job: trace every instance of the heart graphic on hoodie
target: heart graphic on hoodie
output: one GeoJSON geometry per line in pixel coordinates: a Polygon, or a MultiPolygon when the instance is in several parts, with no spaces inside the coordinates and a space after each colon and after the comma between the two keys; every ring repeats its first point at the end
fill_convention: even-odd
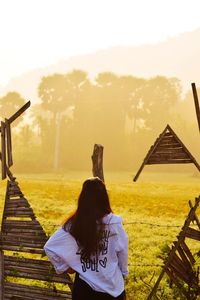
{"type": "Polygon", "coordinates": [[[103,260],[99,260],[99,264],[104,268],[106,268],[107,258],[106,256],[103,260]]]}

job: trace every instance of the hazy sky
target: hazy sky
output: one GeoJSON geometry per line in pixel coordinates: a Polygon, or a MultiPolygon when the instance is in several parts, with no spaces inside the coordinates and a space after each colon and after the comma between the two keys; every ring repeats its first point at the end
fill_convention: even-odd
{"type": "Polygon", "coordinates": [[[77,54],[88,53],[113,46],[124,45],[138,45],[158,42],[187,31],[192,31],[200,27],[200,0],[0,0],[0,86],[4,85],[12,78],[32,69],[49,65],[77,54]]]}

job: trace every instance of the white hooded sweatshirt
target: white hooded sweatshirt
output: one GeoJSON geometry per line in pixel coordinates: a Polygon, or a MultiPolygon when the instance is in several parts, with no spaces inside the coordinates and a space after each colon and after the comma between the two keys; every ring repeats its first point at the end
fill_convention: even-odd
{"type": "Polygon", "coordinates": [[[68,269],[69,267],[79,273],[79,277],[87,283],[95,291],[107,293],[115,297],[119,296],[124,291],[124,279],[122,278],[128,276],[128,237],[122,226],[122,218],[111,213],[102,218],[102,223],[105,224],[101,242],[103,247],[99,255],[91,257],[91,259],[84,260],[81,256],[81,252],[78,247],[77,243],[73,236],[62,228],[59,228],[50,238],[47,242],[44,247],[46,254],[53,265],[57,273],[62,273],[68,269]]]}

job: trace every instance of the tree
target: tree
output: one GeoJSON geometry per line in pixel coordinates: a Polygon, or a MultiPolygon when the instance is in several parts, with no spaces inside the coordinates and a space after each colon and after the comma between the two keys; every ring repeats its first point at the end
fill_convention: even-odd
{"type": "Polygon", "coordinates": [[[66,123],[69,119],[69,110],[74,104],[77,100],[79,93],[81,92],[82,86],[87,79],[87,75],[84,71],[75,70],[70,73],[66,74],[56,74],[42,78],[41,82],[38,89],[39,96],[41,100],[41,106],[45,111],[49,112],[51,116],[50,121],[50,129],[52,136],[54,136],[53,144],[54,146],[54,160],[53,164],[54,170],[58,170],[60,151],[61,129],[61,125],[64,121],[66,123]]]}
{"type": "Polygon", "coordinates": [[[145,85],[138,94],[143,104],[143,108],[145,117],[144,116],[145,124],[146,128],[152,131],[157,131],[161,129],[169,122],[170,116],[171,111],[173,107],[177,102],[179,100],[181,91],[180,82],[177,78],[169,78],[162,76],[156,76],[146,81],[145,85]]]}
{"type": "MultiPolygon", "coordinates": [[[[11,117],[19,108],[25,104],[25,100],[19,93],[15,92],[9,92],[4,96],[0,98],[0,115],[2,119],[11,117]]],[[[22,115],[21,117],[16,119],[14,122],[15,125],[22,121],[23,117],[22,115]]]]}

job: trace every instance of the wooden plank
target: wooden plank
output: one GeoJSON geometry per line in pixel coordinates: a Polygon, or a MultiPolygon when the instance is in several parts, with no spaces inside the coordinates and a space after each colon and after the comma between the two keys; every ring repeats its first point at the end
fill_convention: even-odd
{"type": "MultiPolygon", "coordinates": [[[[58,276],[54,273],[50,274],[49,275],[48,270],[34,269],[29,268],[25,268],[18,266],[10,267],[12,266],[7,266],[7,267],[5,270],[5,276],[8,276],[18,278],[23,278],[28,279],[39,280],[49,282],[63,283],[68,284],[68,280],[67,282],[65,278],[56,277],[58,276]]],[[[71,283],[70,280],[69,283],[71,283]]]]}
{"type": "Polygon", "coordinates": [[[18,262],[27,264],[31,264],[33,263],[38,264],[42,266],[45,265],[45,266],[49,265],[48,266],[52,265],[49,260],[45,260],[30,258],[16,256],[6,255],[5,254],[4,258],[5,263],[9,264],[7,263],[18,262]]]}
{"type": "Polygon", "coordinates": [[[167,268],[166,271],[166,273],[173,282],[174,283],[175,283],[177,287],[181,290],[183,294],[186,298],[187,300],[188,295],[186,291],[182,288],[182,285],[178,279],[173,272],[172,270],[171,272],[171,270],[167,268]]]}
{"type": "Polygon", "coordinates": [[[172,260],[171,261],[169,265],[169,266],[174,268],[174,270],[175,270],[182,276],[182,280],[184,276],[186,279],[185,281],[187,282],[188,279],[189,282],[190,278],[191,273],[192,274],[190,271],[192,269],[188,269],[186,265],[184,263],[178,256],[176,253],[175,253],[172,260]]]}
{"type": "Polygon", "coordinates": [[[197,230],[190,227],[188,227],[186,231],[186,232],[185,236],[189,238],[194,239],[200,241],[200,231],[197,231],[197,230]]]}
{"type": "Polygon", "coordinates": [[[164,143],[168,144],[172,144],[177,143],[177,142],[173,135],[171,133],[171,136],[166,136],[164,135],[160,141],[158,145],[163,144],[161,143],[166,144],[164,143]]]}
{"type": "Polygon", "coordinates": [[[156,164],[181,164],[192,163],[191,159],[168,159],[164,160],[156,159],[149,159],[147,163],[146,163],[147,165],[156,164]]]}
{"type": "MultiPolygon", "coordinates": [[[[190,262],[184,252],[180,245],[177,247],[177,250],[179,254],[187,269],[188,270],[192,271],[192,266],[190,262]]],[[[175,246],[177,242],[174,242],[175,246]]]]}
{"type": "Polygon", "coordinates": [[[25,198],[19,197],[17,198],[10,198],[6,201],[8,202],[4,204],[9,205],[18,205],[22,204],[28,207],[30,207],[29,203],[28,202],[25,198]]]}
{"type": "Polygon", "coordinates": [[[17,246],[9,245],[8,245],[5,244],[0,246],[0,250],[5,250],[17,252],[21,252],[35,254],[40,254],[44,255],[45,253],[43,249],[37,249],[36,247],[36,249],[25,247],[20,247],[18,244],[17,246]]]}
{"type": "Polygon", "coordinates": [[[23,197],[18,197],[16,198],[8,198],[5,204],[6,205],[19,205],[21,204],[27,207],[30,207],[30,205],[27,200],[28,199],[26,199],[23,197]]]}
{"type": "Polygon", "coordinates": [[[9,196],[13,196],[17,197],[18,196],[22,196],[20,197],[24,196],[22,192],[19,190],[9,190],[8,193],[9,196]]]}
{"type": "Polygon", "coordinates": [[[32,286],[28,285],[30,286],[14,283],[6,282],[5,285],[5,293],[6,297],[9,294],[15,296],[21,296],[25,298],[21,298],[24,299],[26,298],[24,297],[29,297],[26,299],[41,300],[39,299],[50,300],[71,299],[72,295],[71,296],[71,292],[58,290],[56,291],[52,289],[48,288],[32,286]],[[36,298],[31,298],[31,297],[35,297],[36,298]]]}
{"type": "Polygon", "coordinates": [[[20,220],[7,220],[2,222],[4,223],[8,226],[17,226],[31,228],[31,226],[35,227],[39,227],[39,228],[43,229],[39,222],[36,220],[28,221],[27,219],[26,221],[20,220]]]}
{"type": "Polygon", "coordinates": [[[25,208],[24,209],[26,208],[27,210],[28,208],[29,210],[30,206],[29,207],[23,202],[16,203],[12,203],[7,201],[7,203],[5,203],[5,209],[7,210],[11,210],[9,211],[19,209],[25,208]]]}
{"type": "Polygon", "coordinates": [[[29,229],[25,228],[21,229],[22,228],[8,228],[10,229],[4,228],[4,234],[9,234],[7,235],[12,234],[19,234],[23,235],[24,234],[28,234],[30,236],[38,236],[47,237],[44,231],[38,230],[29,229]]]}
{"type": "Polygon", "coordinates": [[[26,225],[19,226],[21,225],[13,226],[9,225],[7,226],[5,222],[4,225],[4,229],[5,231],[3,232],[11,232],[16,229],[16,232],[18,232],[22,230],[26,231],[27,229],[27,231],[30,230],[36,230],[36,231],[38,235],[40,231],[42,233],[40,234],[45,234],[44,230],[43,230],[38,226],[34,225],[36,226],[24,226],[26,225]]]}
{"type": "Polygon", "coordinates": [[[171,149],[175,148],[179,148],[182,146],[177,142],[173,143],[159,143],[159,146],[157,147],[162,148],[171,148],[171,149]]]}
{"type": "MultiPolygon", "coordinates": [[[[178,256],[176,252],[175,253],[171,262],[178,266],[180,269],[181,270],[184,272],[189,273],[189,268],[188,270],[187,265],[185,265],[183,260],[178,256]]],[[[177,251],[179,247],[177,247],[177,250],[175,251],[177,251]]]]}
{"type": "Polygon", "coordinates": [[[166,273],[173,282],[174,283],[179,287],[180,286],[181,286],[180,282],[178,278],[174,272],[169,268],[167,268],[166,271],[166,273]]]}
{"type": "Polygon", "coordinates": [[[6,120],[5,124],[6,126],[7,145],[7,151],[8,163],[8,167],[12,166],[13,164],[12,150],[12,146],[11,131],[10,125],[7,119],[6,120]]]}
{"type": "Polygon", "coordinates": [[[4,230],[3,233],[3,238],[4,236],[6,237],[11,236],[9,237],[13,236],[13,238],[19,236],[19,237],[22,236],[26,237],[26,236],[31,238],[32,237],[42,238],[47,237],[44,231],[36,230],[37,231],[30,229],[24,229],[14,228],[10,230],[4,230]]]}
{"type": "Polygon", "coordinates": [[[7,203],[9,204],[13,204],[24,203],[24,205],[27,205],[25,206],[30,207],[30,205],[25,197],[20,196],[12,197],[9,196],[9,192],[8,194],[9,198],[7,199],[7,203]]]}
{"type": "Polygon", "coordinates": [[[4,219],[3,224],[8,231],[10,227],[11,228],[26,229],[35,229],[40,230],[44,232],[43,228],[42,227],[39,223],[35,223],[31,221],[25,221],[9,220],[5,220],[4,219]]]}
{"type": "Polygon", "coordinates": [[[6,298],[3,299],[8,300],[60,300],[73,299],[68,295],[64,294],[56,293],[52,289],[52,293],[51,294],[49,293],[47,294],[45,290],[41,288],[41,293],[39,294],[34,291],[31,290],[33,289],[29,289],[29,292],[24,290],[19,291],[15,290],[13,291],[12,289],[10,292],[6,290],[5,295],[6,298]]]}
{"type": "Polygon", "coordinates": [[[192,265],[195,263],[195,260],[191,252],[190,251],[190,250],[184,241],[182,241],[181,246],[181,247],[184,251],[192,265]]]}
{"type": "Polygon", "coordinates": [[[173,137],[173,135],[170,131],[166,131],[164,135],[164,137],[173,137]]]}
{"type": "Polygon", "coordinates": [[[180,268],[173,262],[171,262],[168,268],[170,268],[174,274],[186,283],[189,284],[190,282],[190,277],[186,275],[188,274],[183,272],[182,272],[180,268]]]}
{"type": "Polygon", "coordinates": [[[6,167],[6,144],[5,127],[5,123],[1,121],[1,153],[2,169],[2,180],[6,178],[6,173],[7,175],[6,169],[7,165],[6,167]]]}
{"type": "Polygon", "coordinates": [[[4,224],[4,230],[5,234],[7,232],[23,232],[21,233],[26,232],[31,232],[33,231],[37,233],[35,234],[43,234],[45,235],[44,229],[43,231],[40,227],[34,226],[28,226],[28,227],[23,225],[21,226],[9,226],[11,225],[6,226],[5,222],[4,224]]]}
{"type": "Polygon", "coordinates": [[[168,153],[170,152],[166,153],[161,152],[157,153],[157,151],[155,154],[153,153],[150,158],[151,159],[157,158],[162,159],[169,159],[167,160],[174,159],[187,159],[189,158],[190,160],[191,162],[191,160],[188,156],[187,154],[183,152],[181,153],[168,153]]]}
{"type": "MultiPolygon", "coordinates": [[[[200,222],[196,213],[194,213],[194,219],[192,220],[195,220],[197,224],[199,229],[200,229],[200,222]]],[[[191,200],[189,200],[189,204],[190,208],[194,208],[193,207],[191,200]]]]}
{"type": "Polygon", "coordinates": [[[18,243],[18,245],[25,243],[35,244],[40,243],[45,243],[47,241],[47,237],[45,236],[39,236],[33,235],[35,236],[28,234],[22,234],[17,236],[16,234],[2,234],[2,242],[7,244],[10,243],[18,243]]]}
{"type": "Polygon", "coordinates": [[[6,246],[11,246],[18,247],[20,250],[21,248],[23,253],[23,249],[29,248],[38,249],[43,249],[43,247],[45,243],[46,242],[42,242],[38,241],[37,242],[33,241],[24,241],[26,240],[20,241],[20,244],[18,241],[6,240],[7,241],[3,241],[3,247],[4,251],[6,246]]]}
{"type": "Polygon", "coordinates": [[[14,114],[8,119],[8,123],[10,124],[21,115],[24,111],[30,107],[31,103],[29,100],[25,105],[24,105],[14,114]]]}
{"type": "Polygon", "coordinates": [[[18,184],[18,182],[14,181],[15,182],[12,181],[8,181],[9,188],[11,186],[19,185],[18,184]]]}
{"type": "Polygon", "coordinates": [[[19,187],[15,186],[9,186],[8,193],[12,195],[16,193],[18,196],[18,192],[20,194],[22,194],[22,193],[19,187]]]}
{"type": "Polygon", "coordinates": [[[6,212],[10,214],[13,213],[13,214],[18,213],[30,213],[32,216],[33,212],[32,208],[28,207],[21,206],[23,207],[14,208],[16,207],[12,208],[14,207],[8,208],[7,206],[6,211],[6,212]]]}
{"type": "MultiPolygon", "coordinates": [[[[26,258],[11,256],[5,256],[4,263],[5,261],[5,268],[9,268],[11,269],[16,267],[20,267],[27,271],[27,269],[31,269],[33,274],[34,269],[36,273],[39,271],[43,271],[41,274],[45,275],[47,277],[51,274],[55,277],[56,277],[56,282],[65,283],[69,284],[70,286],[72,283],[72,281],[70,277],[67,273],[57,274],[56,273],[52,265],[49,261],[46,260],[26,258]]],[[[50,280],[51,282],[51,278],[46,278],[46,281],[50,280]]]]}
{"type": "Polygon", "coordinates": [[[14,211],[16,212],[5,212],[5,217],[18,217],[31,218],[35,216],[32,212],[32,214],[29,212],[24,212],[20,211],[22,212],[14,211]]]}
{"type": "Polygon", "coordinates": [[[200,113],[199,102],[196,88],[195,83],[190,84],[192,85],[193,96],[194,100],[196,113],[197,119],[199,130],[200,132],[200,113]]]}
{"type": "Polygon", "coordinates": [[[170,153],[186,153],[184,152],[182,147],[174,148],[166,148],[160,147],[160,148],[158,147],[156,151],[156,153],[165,153],[163,154],[170,153]]]}
{"type": "Polygon", "coordinates": [[[28,216],[26,217],[31,216],[29,217],[33,216],[34,216],[34,215],[33,211],[29,208],[26,208],[23,207],[19,208],[17,210],[13,209],[9,209],[5,211],[5,215],[8,216],[28,216]]]}

